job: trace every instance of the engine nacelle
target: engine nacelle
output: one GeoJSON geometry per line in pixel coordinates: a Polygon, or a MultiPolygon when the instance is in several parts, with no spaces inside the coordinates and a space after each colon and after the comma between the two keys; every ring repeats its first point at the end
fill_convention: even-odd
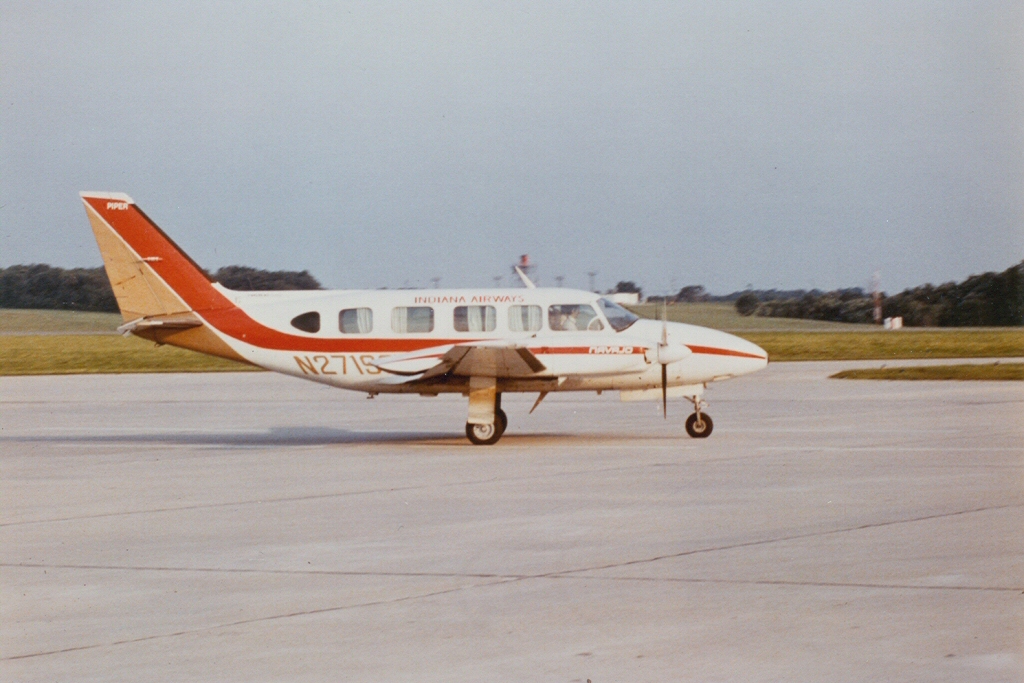
{"type": "Polygon", "coordinates": [[[666,365],[680,361],[692,355],[692,350],[687,346],[680,344],[658,344],[657,346],[648,348],[645,353],[645,357],[648,363],[657,363],[666,365]]]}

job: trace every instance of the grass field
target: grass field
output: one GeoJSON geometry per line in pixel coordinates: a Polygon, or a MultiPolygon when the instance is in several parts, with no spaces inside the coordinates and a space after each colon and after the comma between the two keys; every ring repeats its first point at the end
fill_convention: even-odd
{"type": "Polygon", "coordinates": [[[121,315],[116,313],[101,313],[69,311],[24,309],[0,309],[0,333],[32,333],[36,332],[51,333],[91,333],[114,332],[123,321],[121,315]]]}
{"type": "Polygon", "coordinates": [[[759,345],[767,351],[771,361],[840,360],[881,360],[939,358],[987,358],[1024,357],[1024,328],[1002,328],[998,329],[984,329],[904,330],[888,332],[782,332],[740,333],[739,335],[759,345]]]}
{"type": "Polygon", "coordinates": [[[994,363],[992,364],[971,364],[905,367],[867,368],[842,371],[830,376],[836,379],[898,380],[1009,380],[1020,381],[1024,380],[1024,363],[994,363]]]}
{"type": "Polygon", "coordinates": [[[12,335],[0,336],[0,375],[72,374],[151,372],[196,372],[257,370],[251,366],[168,346],[157,347],[154,343],[133,337],[125,338],[119,335],[12,335]]]}

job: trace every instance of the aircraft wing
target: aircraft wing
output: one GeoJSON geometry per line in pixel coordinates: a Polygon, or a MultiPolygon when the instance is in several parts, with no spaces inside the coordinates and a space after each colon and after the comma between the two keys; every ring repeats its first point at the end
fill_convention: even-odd
{"type": "Polygon", "coordinates": [[[426,349],[414,353],[384,357],[371,364],[386,372],[413,377],[422,380],[449,374],[460,376],[480,376],[502,378],[516,378],[531,377],[546,370],[545,366],[528,348],[502,340],[495,340],[426,349]]]}

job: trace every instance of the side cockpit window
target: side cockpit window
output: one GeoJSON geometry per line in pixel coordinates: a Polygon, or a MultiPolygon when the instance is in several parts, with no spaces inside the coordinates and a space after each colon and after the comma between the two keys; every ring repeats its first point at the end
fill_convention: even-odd
{"type": "Polygon", "coordinates": [[[428,333],[434,330],[434,310],[430,307],[397,307],[392,310],[391,322],[393,331],[397,333],[428,333]]]}
{"type": "Polygon", "coordinates": [[[317,333],[320,329],[320,314],[314,311],[301,314],[291,320],[291,325],[297,329],[309,333],[317,333]]]}
{"type": "Polygon", "coordinates": [[[363,307],[364,308],[345,309],[340,311],[339,316],[339,331],[345,334],[366,334],[371,332],[373,328],[373,313],[372,309],[363,307]]]}
{"type": "Polygon", "coordinates": [[[600,331],[604,326],[594,309],[590,305],[582,304],[565,304],[549,306],[549,328],[554,331],[600,331]]]}
{"type": "Polygon", "coordinates": [[[619,305],[606,298],[601,298],[597,302],[612,328],[619,332],[623,331],[639,319],[636,315],[619,305]]]}

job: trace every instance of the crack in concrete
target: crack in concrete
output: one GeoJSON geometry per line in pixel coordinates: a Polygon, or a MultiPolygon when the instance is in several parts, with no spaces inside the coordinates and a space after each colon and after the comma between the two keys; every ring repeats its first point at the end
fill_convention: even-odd
{"type": "Polygon", "coordinates": [[[470,586],[462,586],[421,594],[400,597],[388,600],[379,600],[347,605],[339,605],[309,610],[303,610],[234,621],[229,623],[216,624],[166,633],[155,634],[105,643],[98,643],[54,650],[23,654],[0,658],[0,661],[13,661],[74,652],[139,643],[161,639],[172,638],[228,628],[297,617],[317,615],[354,609],[394,604],[454,593],[473,588],[507,582],[505,579],[494,582],[470,586]]]}

